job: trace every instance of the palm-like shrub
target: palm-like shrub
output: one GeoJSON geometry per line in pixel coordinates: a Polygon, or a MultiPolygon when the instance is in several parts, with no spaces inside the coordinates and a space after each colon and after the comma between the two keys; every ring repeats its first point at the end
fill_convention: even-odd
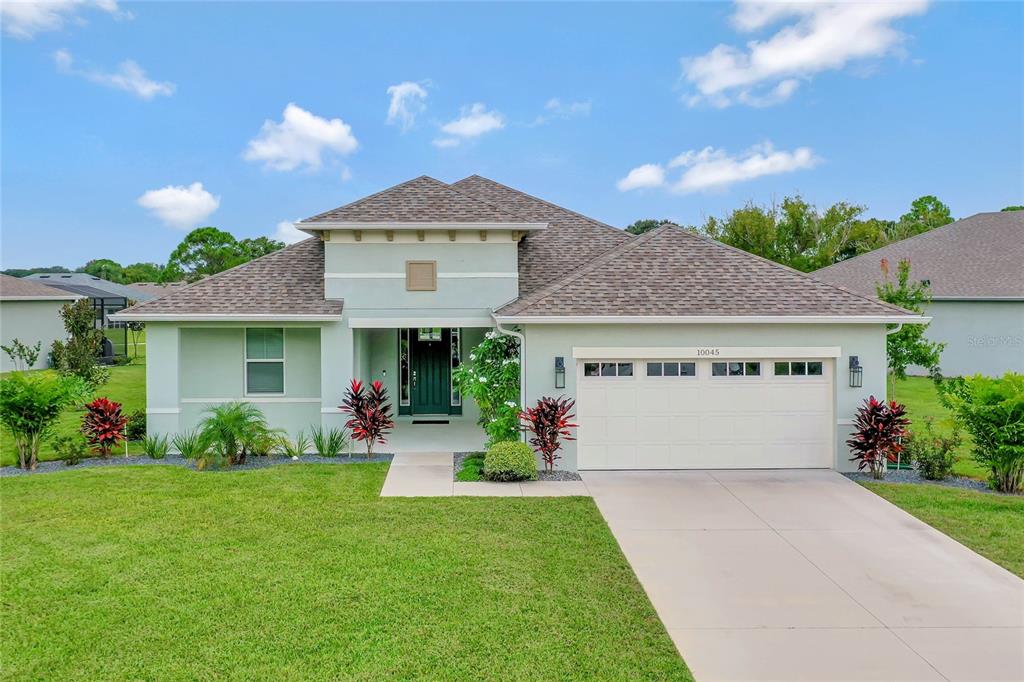
{"type": "Polygon", "coordinates": [[[170,443],[166,435],[150,435],[146,436],[143,442],[143,450],[146,455],[153,459],[160,460],[165,459],[170,447],[170,443]]]}
{"type": "Polygon", "coordinates": [[[48,374],[28,374],[16,372],[0,381],[0,421],[13,437],[19,457],[19,467],[26,469],[36,469],[39,447],[44,437],[48,436],[64,409],[84,399],[88,394],[88,388],[80,378],[48,374]]]}
{"type": "Polygon", "coordinates": [[[334,428],[326,429],[321,425],[317,425],[312,428],[312,442],[318,454],[323,457],[336,457],[344,450],[348,442],[347,436],[343,430],[334,428]]]}
{"type": "Polygon", "coordinates": [[[520,420],[524,422],[522,429],[533,434],[529,442],[542,458],[548,471],[553,471],[556,460],[561,458],[557,451],[561,448],[561,440],[574,440],[571,430],[578,425],[571,421],[576,417],[572,410],[576,402],[563,396],[558,398],[544,397],[538,400],[536,405],[521,413],[520,420]]]}
{"type": "Polygon", "coordinates": [[[187,430],[179,433],[174,436],[172,440],[172,445],[184,459],[196,462],[197,469],[204,469],[209,463],[209,445],[199,430],[187,430]]]}
{"type": "Polygon", "coordinates": [[[101,397],[87,404],[81,430],[85,435],[90,445],[98,449],[100,454],[104,457],[109,457],[112,449],[125,439],[125,427],[128,419],[122,412],[122,404],[101,397]]]}
{"type": "Polygon", "coordinates": [[[310,450],[312,446],[309,438],[301,429],[295,436],[294,441],[283,434],[278,437],[278,447],[280,452],[284,455],[294,459],[300,457],[310,450]]]}
{"type": "Polygon", "coordinates": [[[904,406],[894,401],[886,402],[877,400],[874,396],[870,396],[858,410],[854,423],[856,428],[852,436],[846,442],[853,453],[852,461],[857,461],[859,471],[868,468],[873,478],[881,479],[885,471],[887,461],[896,462],[898,454],[903,451],[902,438],[907,435],[907,428],[910,422],[905,416],[906,410],[904,406]]]}
{"type": "Polygon", "coordinates": [[[340,407],[342,412],[351,416],[345,425],[350,431],[353,439],[366,443],[368,459],[372,457],[374,444],[386,444],[386,436],[394,427],[390,403],[387,394],[387,390],[380,381],[374,381],[367,390],[360,380],[353,379],[340,407]]]}
{"type": "Polygon", "coordinates": [[[247,453],[251,451],[251,445],[264,437],[270,430],[262,412],[253,404],[245,402],[232,402],[210,407],[203,413],[207,415],[199,424],[202,437],[217,457],[231,465],[245,463],[247,453]]]}

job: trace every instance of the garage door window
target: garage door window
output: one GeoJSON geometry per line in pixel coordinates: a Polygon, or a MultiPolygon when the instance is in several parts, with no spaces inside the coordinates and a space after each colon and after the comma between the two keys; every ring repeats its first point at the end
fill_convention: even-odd
{"type": "Polygon", "coordinates": [[[775,376],[822,376],[823,372],[823,363],[819,361],[778,361],[774,363],[774,372],[775,376]]]}
{"type": "Polygon", "coordinates": [[[584,377],[633,377],[633,362],[586,362],[584,365],[584,377]]]}
{"type": "Polygon", "coordinates": [[[646,373],[648,377],[696,377],[696,364],[693,362],[682,362],[671,361],[667,362],[646,362],[646,373]]]}
{"type": "Polygon", "coordinates": [[[761,373],[761,363],[754,361],[734,361],[730,362],[712,362],[712,376],[716,377],[759,376],[761,373]]]}

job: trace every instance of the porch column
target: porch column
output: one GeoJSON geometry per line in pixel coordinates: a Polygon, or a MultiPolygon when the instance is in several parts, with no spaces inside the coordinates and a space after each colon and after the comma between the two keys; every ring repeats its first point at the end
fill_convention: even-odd
{"type": "Polygon", "coordinates": [[[321,423],[326,428],[341,428],[346,419],[338,408],[353,375],[354,348],[353,332],[346,319],[339,322],[327,324],[321,327],[320,361],[321,373],[321,423]]]}

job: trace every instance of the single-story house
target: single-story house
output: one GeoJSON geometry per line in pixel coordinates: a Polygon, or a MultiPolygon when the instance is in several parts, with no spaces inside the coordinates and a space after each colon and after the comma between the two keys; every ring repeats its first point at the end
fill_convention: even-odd
{"type": "Polygon", "coordinates": [[[383,451],[456,451],[482,448],[484,438],[473,401],[451,388],[451,371],[488,332],[521,338],[521,395],[528,406],[543,396],[567,395],[577,401],[578,440],[566,442],[560,466],[568,469],[849,468],[846,440],[857,406],[870,395],[885,395],[887,325],[927,319],[670,225],[636,236],[477,175],[449,184],[423,176],[295,223],[312,238],[117,314],[117,318],[147,322],[147,401],[150,432],[172,434],[194,426],[208,405],[241,399],[260,405],[271,423],[294,433],[313,425],[342,426],[347,418],[338,408],[351,378],[384,381],[397,409],[397,427],[383,451]]]}
{"type": "MultiPolygon", "coordinates": [[[[893,281],[899,261],[909,259],[911,280],[929,282],[933,300],[925,312],[933,318],[925,334],[929,339],[947,344],[941,356],[941,371],[948,376],[982,374],[998,376],[1010,371],[1024,372],[1024,211],[981,213],[819,270],[812,275],[823,281],[844,287],[865,296],[876,297],[876,285],[883,279],[882,260],[886,261],[893,281]]],[[[910,368],[911,373],[924,374],[923,368],[910,368]]]]}
{"type": "MultiPolygon", "coordinates": [[[[47,286],[31,280],[0,274],[0,340],[4,346],[9,346],[15,338],[29,346],[41,343],[40,353],[35,365],[24,369],[42,369],[48,367],[48,355],[54,340],[64,340],[67,336],[60,313],[62,306],[82,297],[63,290],[47,286]]],[[[17,369],[13,360],[5,353],[0,352],[0,371],[6,372],[17,369]]]]}

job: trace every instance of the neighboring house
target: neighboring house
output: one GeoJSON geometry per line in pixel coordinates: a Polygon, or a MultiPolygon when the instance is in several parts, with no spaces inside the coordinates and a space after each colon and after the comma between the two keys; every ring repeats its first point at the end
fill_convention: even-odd
{"type": "Polygon", "coordinates": [[[72,293],[80,297],[90,298],[97,315],[97,328],[110,327],[109,316],[127,307],[131,300],[141,303],[156,298],[156,294],[133,288],[132,286],[111,282],[87,273],[35,273],[24,278],[72,293]]]}
{"type": "MultiPolygon", "coordinates": [[[[926,332],[928,339],[946,343],[940,364],[943,375],[954,376],[975,374],[1000,375],[1008,371],[1024,372],[1024,210],[978,214],[817,271],[812,276],[868,296],[876,297],[876,285],[883,279],[881,264],[884,258],[894,279],[899,260],[910,260],[911,281],[925,280],[930,284],[933,300],[925,313],[933,318],[926,332]]],[[[923,368],[911,368],[911,373],[924,374],[923,368]]]]}
{"type": "Polygon", "coordinates": [[[346,419],[338,407],[351,378],[384,381],[400,416],[384,451],[480,449],[484,440],[473,401],[451,389],[451,371],[489,331],[522,337],[522,394],[527,405],[541,397],[564,394],[577,400],[578,441],[566,441],[560,465],[567,469],[757,467],[849,468],[845,441],[857,406],[870,395],[885,395],[887,323],[920,323],[926,319],[669,225],[637,237],[476,175],[450,185],[423,176],[295,224],[314,237],[118,314],[117,318],[147,322],[147,405],[150,431],[169,434],[194,427],[207,406],[234,400],[249,400],[263,409],[271,423],[294,434],[313,425],[342,426],[346,419]],[[849,369],[855,356],[863,374],[849,369]]]}
{"type": "MultiPolygon", "coordinates": [[[[81,297],[32,281],[0,274],[0,341],[7,347],[15,338],[32,347],[41,341],[41,350],[36,364],[29,369],[40,369],[48,367],[48,359],[50,348],[55,340],[64,340],[67,336],[60,313],[62,306],[81,297]]],[[[0,353],[0,371],[6,372],[16,369],[14,362],[6,353],[0,353]]]]}

